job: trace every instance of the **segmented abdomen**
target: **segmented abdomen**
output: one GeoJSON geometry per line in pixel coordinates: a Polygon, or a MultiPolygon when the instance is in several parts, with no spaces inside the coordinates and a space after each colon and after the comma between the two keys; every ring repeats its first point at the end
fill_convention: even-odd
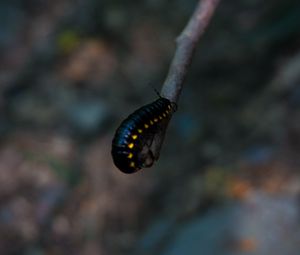
{"type": "MultiPolygon", "coordinates": [[[[155,101],[138,109],[126,118],[119,127],[116,132],[112,142],[112,156],[115,164],[123,173],[133,173],[146,166],[144,157],[142,157],[142,152],[146,147],[146,149],[151,146],[155,133],[157,132],[164,120],[168,120],[174,111],[174,103],[171,103],[167,98],[160,98],[155,101]]],[[[148,154],[152,154],[151,150],[149,150],[148,154]]]]}

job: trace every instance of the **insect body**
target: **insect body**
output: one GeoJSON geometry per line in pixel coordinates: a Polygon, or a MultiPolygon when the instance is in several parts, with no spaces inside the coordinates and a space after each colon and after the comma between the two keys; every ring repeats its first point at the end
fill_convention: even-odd
{"type": "Polygon", "coordinates": [[[176,104],[165,98],[161,97],[155,101],[140,108],[127,117],[121,124],[117,130],[112,142],[112,151],[111,151],[114,163],[123,173],[132,173],[137,171],[144,167],[150,167],[156,159],[151,150],[152,143],[155,136],[163,126],[167,124],[172,114],[176,109],[176,104]]]}

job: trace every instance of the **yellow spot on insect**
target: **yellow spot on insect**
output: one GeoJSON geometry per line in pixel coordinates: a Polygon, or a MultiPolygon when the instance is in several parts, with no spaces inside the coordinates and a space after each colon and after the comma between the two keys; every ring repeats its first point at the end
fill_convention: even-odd
{"type": "Polygon", "coordinates": [[[133,162],[130,162],[130,167],[135,167],[135,162],[131,161],[133,162]]]}
{"type": "Polygon", "coordinates": [[[171,105],[168,105],[168,109],[171,110],[171,105]]]}
{"type": "Polygon", "coordinates": [[[154,122],[158,122],[158,119],[156,118],[154,118],[154,122]]]}
{"type": "Polygon", "coordinates": [[[135,140],[136,140],[138,136],[135,134],[133,136],[132,134],[132,139],[135,140]]]}
{"type": "Polygon", "coordinates": [[[149,126],[148,124],[144,124],[144,126],[146,129],[150,127],[149,126]]]}
{"type": "Polygon", "coordinates": [[[167,117],[168,116],[164,113],[163,112],[163,117],[167,117]]]}
{"type": "Polygon", "coordinates": [[[142,133],[143,132],[142,129],[138,129],[138,133],[142,133]]]}
{"type": "Polygon", "coordinates": [[[150,124],[153,125],[155,123],[151,120],[150,119],[150,124]]]}
{"type": "Polygon", "coordinates": [[[163,119],[162,116],[159,116],[159,119],[162,120],[163,119]]]}
{"type": "Polygon", "coordinates": [[[128,143],[128,148],[132,149],[134,147],[134,143],[130,143],[129,145],[128,143]]]}
{"type": "Polygon", "coordinates": [[[133,157],[133,153],[129,153],[127,157],[127,158],[131,159],[133,157]]]}
{"type": "Polygon", "coordinates": [[[166,114],[169,114],[169,112],[170,111],[166,110],[166,114]]]}

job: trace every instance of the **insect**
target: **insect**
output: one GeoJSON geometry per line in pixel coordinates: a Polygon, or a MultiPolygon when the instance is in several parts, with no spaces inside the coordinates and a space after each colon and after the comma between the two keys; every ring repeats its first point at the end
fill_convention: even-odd
{"type": "Polygon", "coordinates": [[[159,132],[168,122],[174,111],[176,111],[177,105],[169,100],[160,96],[157,100],[138,109],[131,114],[121,123],[114,136],[112,143],[112,157],[115,165],[124,173],[133,173],[145,167],[151,167],[154,162],[158,157],[153,154],[151,148],[154,138],[159,132]]]}

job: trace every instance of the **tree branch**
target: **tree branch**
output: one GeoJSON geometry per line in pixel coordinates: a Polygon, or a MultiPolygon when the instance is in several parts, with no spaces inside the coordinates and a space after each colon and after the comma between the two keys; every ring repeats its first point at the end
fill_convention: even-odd
{"type": "Polygon", "coordinates": [[[182,87],[184,81],[193,56],[196,47],[200,37],[204,33],[219,2],[219,0],[200,0],[196,8],[187,25],[177,39],[177,47],[166,79],[163,85],[161,92],[162,97],[168,98],[171,101],[177,103],[182,87]]]}
{"type": "MultiPolygon", "coordinates": [[[[169,71],[161,90],[161,96],[164,97],[177,104],[182,88],[184,81],[198,42],[201,36],[205,31],[218,4],[220,0],[200,0],[188,23],[176,41],[177,45],[175,53],[169,69],[169,71]]],[[[167,127],[166,124],[162,129],[154,138],[151,148],[152,152],[156,159],[158,159],[160,151],[164,138],[167,127]]]]}

